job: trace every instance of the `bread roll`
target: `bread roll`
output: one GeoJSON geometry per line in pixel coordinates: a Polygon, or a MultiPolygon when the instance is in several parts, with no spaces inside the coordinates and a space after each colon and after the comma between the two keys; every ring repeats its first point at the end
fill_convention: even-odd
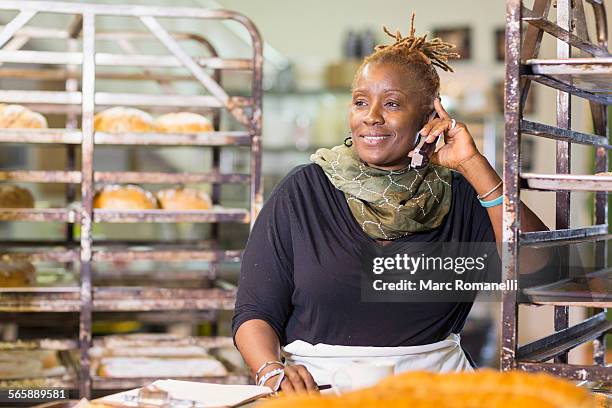
{"type": "Polygon", "coordinates": [[[157,131],[171,133],[193,133],[214,131],[212,123],[205,117],[201,115],[189,112],[179,112],[177,113],[171,113],[160,116],[156,119],[155,124],[157,131]]]}
{"type": "Polygon", "coordinates": [[[0,104],[0,128],[48,128],[47,122],[44,116],[25,107],[20,105],[14,105],[0,104]]]}
{"type": "Polygon", "coordinates": [[[212,202],[208,194],[202,191],[194,189],[180,187],[178,188],[166,189],[158,191],[156,195],[162,209],[171,210],[206,210],[212,208],[212,202]]]}
{"type": "Polygon", "coordinates": [[[15,185],[9,184],[0,184],[0,208],[34,208],[34,199],[30,191],[24,188],[15,185]]]}
{"type": "Polygon", "coordinates": [[[113,107],[98,113],[94,117],[94,129],[97,131],[113,133],[128,132],[149,132],[154,130],[154,120],[152,116],[145,112],[134,108],[118,107],[113,107]]]}
{"type": "Polygon", "coordinates": [[[0,287],[20,287],[29,286],[35,282],[36,276],[36,272],[35,268],[31,263],[26,261],[12,260],[3,257],[0,261],[0,287]]]}
{"type": "Polygon", "coordinates": [[[117,185],[110,185],[104,187],[96,193],[93,203],[94,208],[102,209],[123,210],[145,210],[158,208],[157,202],[154,196],[149,192],[135,185],[127,185],[123,186],[117,185]]]}

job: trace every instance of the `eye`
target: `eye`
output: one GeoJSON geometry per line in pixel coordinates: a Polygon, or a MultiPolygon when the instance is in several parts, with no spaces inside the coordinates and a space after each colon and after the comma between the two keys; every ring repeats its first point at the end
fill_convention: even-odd
{"type": "Polygon", "coordinates": [[[390,101],[385,104],[388,106],[394,108],[399,108],[400,105],[396,102],[392,101],[390,101]]]}
{"type": "Polygon", "coordinates": [[[353,102],[354,106],[361,107],[366,105],[366,102],[364,100],[358,99],[353,102]]]}

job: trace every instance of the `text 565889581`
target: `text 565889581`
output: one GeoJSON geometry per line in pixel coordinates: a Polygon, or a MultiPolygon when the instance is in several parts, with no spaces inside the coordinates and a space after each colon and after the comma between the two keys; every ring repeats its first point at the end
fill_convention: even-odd
{"type": "Polygon", "coordinates": [[[68,399],[69,395],[68,390],[57,388],[47,388],[45,389],[8,389],[0,390],[0,403],[19,402],[43,402],[48,401],[68,399]]]}

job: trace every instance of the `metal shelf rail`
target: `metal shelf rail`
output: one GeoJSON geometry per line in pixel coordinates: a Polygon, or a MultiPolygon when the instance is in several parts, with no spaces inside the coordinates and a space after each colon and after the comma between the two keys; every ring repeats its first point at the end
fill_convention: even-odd
{"type": "MultiPolygon", "coordinates": [[[[65,91],[21,90],[0,90],[0,102],[22,104],[42,113],[62,114],[66,116],[66,127],[61,129],[0,129],[0,143],[64,145],[68,151],[67,171],[43,171],[25,170],[0,172],[0,181],[40,183],[65,183],[67,204],[75,200],[77,187],[81,192],[80,206],[48,209],[0,209],[0,221],[62,222],[66,224],[66,240],[61,242],[4,242],[0,251],[7,258],[80,263],[80,285],[68,288],[0,288],[0,313],[39,312],[80,312],[79,342],[69,339],[60,344],[80,347],[78,383],[80,396],[90,397],[92,387],[107,388],[121,382],[105,384],[103,377],[92,381],[89,352],[92,342],[92,312],[133,312],[171,310],[209,310],[232,309],[235,290],[224,288],[95,287],[92,282],[92,263],[99,261],[125,261],[143,259],[162,261],[200,260],[210,261],[210,276],[214,278],[220,261],[239,261],[243,251],[218,249],[218,222],[234,222],[252,225],[263,203],[261,167],[262,75],[262,41],[258,30],[248,18],[232,11],[216,9],[68,3],[59,1],[0,0],[0,10],[17,12],[11,21],[0,29],[0,78],[65,81],[65,91]],[[93,209],[93,202],[96,183],[212,183],[213,209],[200,211],[127,211],[93,209]],[[96,145],[129,146],[209,146],[212,152],[212,170],[206,173],[94,172],[93,159],[96,145]],[[212,112],[214,131],[195,134],[124,133],[113,134],[94,131],[94,113],[103,108],[117,105],[141,107],[156,113],[172,112],[182,109],[197,112],[212,112]],[[183,222],[212,223],[211,234],[213,242],[175,243],[146,242],[147,251],[135,247],[144,243],[113,243],[97,242],[92,235],[92,224],[103,223],[168,223],[183,222]],[[238,59],[220,58],[211,44],[199,34],[169,31],[161,23],[162,19],[232,20],[242,25],[250,34],[252,50],[251,58],[238,59]],[[249,149],[250,169],[248,174],[222,174],[220,170],[220,148],[224,146],[244,146],[249,149]],[[164,94],[105,92],[95,90],[98,79],[121,81],[157,81],[164,94]],[[221,187],[225,183],[237,183],[249,186],[249,209],[219,207],[221,187]],[[236,70],[250,73],[250,96],[231,96],[221,85],[221,73],[225,70],[236,70]],[[95,28],[98,17],[124,19],[129,18],[145,27],[145,31],[102,31],[95,28]],[[66,29],[27,26],[36,14],[72,15],[72,21],[66,29]],[[30,39],[53,39],[67,42],[67,51],[58,52],[21,50],[30,39]],[[168,55],[138,54],[130,41],[143,39],[153,41],[167,51],[168,55]],[[173,81],[191,81],[207,91],[206,95],[183,95],[173,89],[173,81]],[[219,131],[220,113],[226,111],[245,130],[219,131]],[[192,41],[204,48],[210,55],[203,57],[190,55],[179,41],[192,41]],[[124,54],[96,52],[97,41],[114,41],[124,54]],[[136,67],[141,71],[128,73],[104,70],[108,67],[136,67]],[[182,68],[182,74],[152,71],[159,68],[182,68]],[[76,168],[76,149],[80,145],[81,169],[76,168]],[[80,238],[75,238],[75,226],[80,226],[80,238]]],[[[215,381],[244,382],[244,377],[232,375],[225,379],[210,379],[215,381]]],[[[2,349],[24,348],[24,343],[2,344],[2,349]]],[[[42,338],[37,344],[50,344],[42,338]]]]}
{"type": "MultiPolygon", "coordinates": [[[[594,243],[597,265],[607,265],[606,243],[610,238],[607,220],[608,210],[608,192],[612,191],[612,177],[605,173],[608,169],[608,151],[611,147],[607,127],[607,108],[612,101],[612,57],[607,47],[606,11],[603,0],[584,0],[593,7],[597,40],[593,42],[589,38],[583,0],[535,0],[532,10],[524,7],[521,0],[507,0],[506,18],[505,138],[503,225],[503,238],[506,248],[503,270],[505,279],[516,279],[519,273],[519,251],[526,246],[549,246],[589,241],[594,243]],[[553,231],[521,233],[519,208],[521,189],[556,191],[556,225],[553,231]],[[556,174],[522,173],[520,167],[520,134],[529,134],[556,140],[556,174]],[[557,124],[553,126],[527,121],[522,118],[522,108],[532,81],[557,89],[557,124]],[[570,195],[572,191],[595,191],[595,217],[593,226],[575,228],[570,227],[570,195]],[[595,175],[570,175],[571,145],[574,143],[592,146],[595,150],[595,175]],[[594,126],[594,134],[571,131],[571,94],[589,100],[594,126]],[[541,41],[545,33],[557,38],[557,59],[538,59],[541,41]],[[556,6],[556,23],[549,20],[548,15],[556,6]],[[579,51],[572,59],[572,46],[579,51]]],[[[612,368],[605,363],[605,335],[612,330],[612,323],[606,319],[606,308],[612,304],[609,282],[611,270],[604,270],[596,276],[587,276],[580,280],[564,280],[542,287],[523,290],[528,303],[554,305],[554,334],[525,345],[517,344],[519,293],[512,291],[503,293],[502,318],[501,368],[505,370],[542,371],[581,381],[612,381],[612,368]],[[576,347],[590,341],[594,344],[593,365],[568,364],[568,352],[576,347]],[[569,327],[569,307],[589,307],[597,312],[586,320],[569,327]],[[593,289],[592,283],[600,284],[599,293],[593,289]]],[[[560,251],[562,269],[567,263],[569,253],[563,247],[560,251]]]]}

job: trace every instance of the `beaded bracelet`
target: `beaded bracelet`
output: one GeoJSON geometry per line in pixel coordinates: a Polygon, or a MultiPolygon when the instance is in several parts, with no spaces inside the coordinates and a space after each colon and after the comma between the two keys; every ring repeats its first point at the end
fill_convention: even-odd
{"type": "MultiPolygon", "coordinates": [[[[271,378],[281,375],[284,377],[284,368],[278,368],[270,371],[265,374],[264,375],[259,381],[257,385],[260,386],[264,386],[267,381],[271,378]]],[[[273,391],[277,391],[279,386],[280,386],[280,381],[277,381],[277,382],[274,387],[273,391]]]]}
{"type": "Polygon", "coordinates": [[[284,368],[284,363],[280,361],[270,361],[263,363],[258,369],[255,375],[255,382],[256,384],[259,383],[259,376],[264,369],[269,366],[273,364],[277,364],[283,366],[284,368]]]}

